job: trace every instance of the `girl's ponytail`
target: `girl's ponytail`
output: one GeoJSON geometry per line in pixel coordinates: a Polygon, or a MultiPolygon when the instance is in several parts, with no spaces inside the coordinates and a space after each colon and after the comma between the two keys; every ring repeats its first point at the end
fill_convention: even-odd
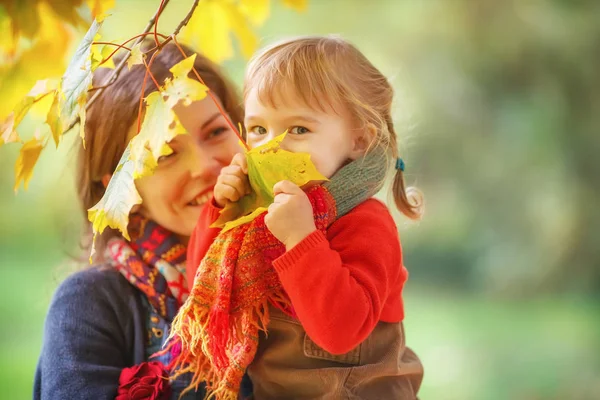
{"type": "Polygon", "coordinates": [[[423,196],[421,191],[415,187],[406,187],[404,180],[404,162],[398,157],[397,138],[391,117],[386,118],[390,144],[394,156],[395,172],[392,188],[392,192],[397,209],[407,217],[413,220],[420,220],[423,214],[423,196]]]}

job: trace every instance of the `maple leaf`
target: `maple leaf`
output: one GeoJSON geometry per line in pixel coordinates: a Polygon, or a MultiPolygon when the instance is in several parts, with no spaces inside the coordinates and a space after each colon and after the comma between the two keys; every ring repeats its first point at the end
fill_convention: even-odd
{"type": "MultiPolygon", "coordinates": [[[[81,117],[85,110],[85,104],[87,97],[88,90],[92,85],[92,74],[93,70],[92,63],[92,44],[103,22],[96,19],[80,43],[65,73],[62,78],[58,91],[58,115],[65,126],[77,116],[81,117]]],[[[83,128],[79,130],[83,133],[83,128]]]]}
{"type": "Polygon", "coordinates": [[[250,27],[239,5],[228,0],[215,0],[202,3],[202,7],[197,7],[186,27],[180,33],[181,40],[199,49],[209,58],[218,63],[233,57],[234,51],[230,34],[232,31],[240,42],[242,52],[245,57],[250,57],[256,49],[258,43],[258,39],[250,27]]]}
{"type": "Polygon", "coordinates": [[[281,149],[280,144],[286,136],[286,132],[265,144],[252,149],[246,152],[249,182],[252,190],[250,194],[243,197],[238,201],[229,203],[223,208],[219,217],[212,227],[220,227],[224,230],[228,230],[251,221],[266,210],[274,202],[273,187],[278,181],[288,180],[299,186],[303,186],[312,181],[327,181],[326,177],[320,174],[312,162],[308,153],[294,153],[281,149]]]}
{"type": "Polygon", "coordinates": [[[173,111],[163,99],[159,92],[153,92],[145,99],[146,105],[145,117],[139,133],[131,140],[131,152],[130,157],[136,166],[133,172],[134,179],[138,179],[151,174],[156,166],[158,159],[162,156],[171,154],[173,150],[166,144],[179,134],[187,133],[173,111]]]}
{"type": "MultiPolygon", "coordinates": [[[[14,109],[0,127],[0,144],[20,141],[19,136],[16,129],[26,115],[36,104],[40,105],[45,98],[55,90],[56,82],[55,80],[46,79],[37,82],[27,95],[21,101],[14,109]]],[[[48,112],[50,103],[46,103],[42,104],[38,111],[42,115],[48,112]]]]}
{"type": "MultiPolygon", "coordinates": [[[[35,39],[30,42],[30,46],[21,50],[11,60],[9,65],[0,66],[0,116],[0,120],[4,119],[12,111],[28,92],[35,82],[46,77],[59,75],[64,72],[63,56],[70,45],[71,35],[63,22],[46,2],[40,2],[31,6],[37,10],[38,21],[35,39]]],[[[29,20],[29,24],[34,23],[29,20]]]]}
{"type": "MultiPolygon", "coordinates": [[[[93,242],[95,243],[96,236],[103,233],[106,228],[118,229],[127,240],[130,240],[128,229],[129,214],[134,206],[142,203],[142,199],[135,186],[133,174],[135,167],[135,163],[130,158],[130,143],[123,154],[114,173],[111,178],[103,196],[99,202],[88,210],[88,219],[92,223],[93,235],[93,242]]],[[[92,249],[92,256],[95,251],[93,244],[92,249]]]]}
{"type": "Polygon", "coordinates": [[[58,92],[55,92],[51,106],[47,114],[46,121],[47,124],[50,128],[56,147],[58,147],[61,137],[66,127],[61,119],[59,115],[59,107],[58,109],[59,101],[58,92]]]}
{"type": "Polygon", "coordinates": [[[32,176],[34,167],[44,146],[43,142],[38,137],[37,133],[32,139],[24,143],[20,150],[18,157],[15,164],[15,182],[14,191],[17,192],[21,182],[23,183],[25,190],[27,190],[29,182],[32,176]]]}
{"type": "Polygon", "coordinates": [[[141,48],[142,43],[141,42],[134,45],[131,49],[130,55],[127,61],[127,65],[129,70],[130,70],[132,66],[144,63],[145,55],[142,51],[141,48]]]}
{"type": "MultiPolygon", "coordinates": [[[[98,68],[105,68],[114,69],[115,67],[114,60],[111,58],[102,64],[101,63],[114,51],[114,46],[106,45],[92,45],[91,53],[92,65],[92,70],[96,70],[98,68]]],[[[98,33],[93,40],[98,41],[101,37],[98,33]]],[[[116,43],[111,41],[110,43],[116,43]]]]}
{"type": "Polygon", "coordinates": [[[157,165],[158,159],[162,156],[170,155],[172,151],[168,144],[175,136],[186,133],[172,108],[180,103],[184,106],[189,106],[192,102],[201,100],[206,97],[208,88],[204,85],[188,76],[194,64],[195,54],[179,62],[170,69],[173,75],[171,79],[166,80],[161,92],[153,92],[145,98],[146,106],[144,118],[140,131],[131,141],[131,159],[135,162],[136,166],[133,174],[135,179],[152,174],[157,165]]]}
{"type": "Polygon", "coordinates": [[[163,98],[171,109],[181,101],[184,106],[188,106],[194,101],[199,101],[206,97],[206,93],[210,89],[196,80],[189,78],[188,76],[194,65],[196,54],[193,54],[170,68],[173,78],[167,78],[162,91],[163,98]]]}
{"type": "Polygon", "coordinates": [[[13,112],[5,120],[5,121],[0,124],[0,146],[4,144],[19,142],[20,138],[17,133],[15,129],[15,117],[13,112]]]}

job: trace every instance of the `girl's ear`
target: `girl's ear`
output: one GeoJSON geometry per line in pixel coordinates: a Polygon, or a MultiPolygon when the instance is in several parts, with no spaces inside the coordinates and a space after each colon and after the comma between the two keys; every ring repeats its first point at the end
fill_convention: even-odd
{"type": "Polygon", "coordinates": [[[360,157],[366,153],[366,152],[374,142],[375,138],[376,140],[377,131],[376,127],[372,124],[368,124],[364,129],[357,130],[353,139],[353,146],[350,157],[352,159],[356,159],[360,157]]]}

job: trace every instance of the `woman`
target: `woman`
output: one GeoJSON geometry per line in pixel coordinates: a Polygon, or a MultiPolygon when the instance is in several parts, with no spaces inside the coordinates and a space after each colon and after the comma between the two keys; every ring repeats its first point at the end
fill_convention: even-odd
{"type": "MultiPolygon", "coordinates": [[[[186,244],[200,214],[201,207],[209,198],[221,168],[229,164],[234,154],[240,151],[237,137],[211,98],[207,97],[186,107],[176,107],[175,112],[190,135],[179,135],[170,144],[174,154],[160,158],[154,175],[135,181],[143,203],[132,211],[129,229],[131,241],[126,241],[117,231],[109,231],[96,241],[98,263],[70,276],[56,290],[46,318],[42,349],[35,377],[34,399],[69,399],[82,398],[99,399],[132,398],[150,391],[155,394],[153,398],[177,398],[187,383],[184,377],[169,385],[161,378],[174,354],[152,355],[161,349],[173,318],[188,292],[185,270],[186,244]]],[[[89,108],[85,125],[86,147],[78,152],[77,186],[81,208],[87,222],[87,210],[99,201],[131,137],[136,133],[140,92],[146,69],[143,65],[137,65],[128,70],[123,70],[117,81],[106,89],[89,108]]],[[[197,53],[194,66],[228,115],[235,126],[243,120],[239,99],[232,85],[212,62],[197,53]]],[[[151,72],[160,84],[172,74],[168,70],[184,58],[175,45],[167,44],[154,59],[151,72]]],[[[95,72],[94,85],[101,85],[110,70],[102,69],[95,72]]],[[[143,97],[158,89],[149,79],[143,97]]],[[[188,393],[185,398],[204,398],[204,391],[188,393]]],[[[84,235],[89,238],[91,228],[88,222],[84,235]]],[[[194,52],[184,47],[187,56],[194,52]]]]}

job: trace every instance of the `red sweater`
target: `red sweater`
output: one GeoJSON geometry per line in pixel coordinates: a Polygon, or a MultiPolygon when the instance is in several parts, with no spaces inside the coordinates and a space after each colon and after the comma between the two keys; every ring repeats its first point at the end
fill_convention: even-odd
{"type": "MultiPolygon", "coordinates": [[[[274,265],[283,286],[291,300],[300,322],[311,339],[324,349],[333,354],[342,354],[351,350],[367,338],[379,321],[390,322],[401,322],[404,317],[402,290],[409,274],[402,263],[402,257],[397,228],[386,206],[378,200],[369,199],[333,223],[325,234],[316,230],[292,249],[274,261],[274,265]]],[[[218,216],[220,210],[211,202],[203,209],[198,223],[190,239],[188,250],[188,282],[192,282],[197,268],[220,230],[208,227],[218,216]]]]}

